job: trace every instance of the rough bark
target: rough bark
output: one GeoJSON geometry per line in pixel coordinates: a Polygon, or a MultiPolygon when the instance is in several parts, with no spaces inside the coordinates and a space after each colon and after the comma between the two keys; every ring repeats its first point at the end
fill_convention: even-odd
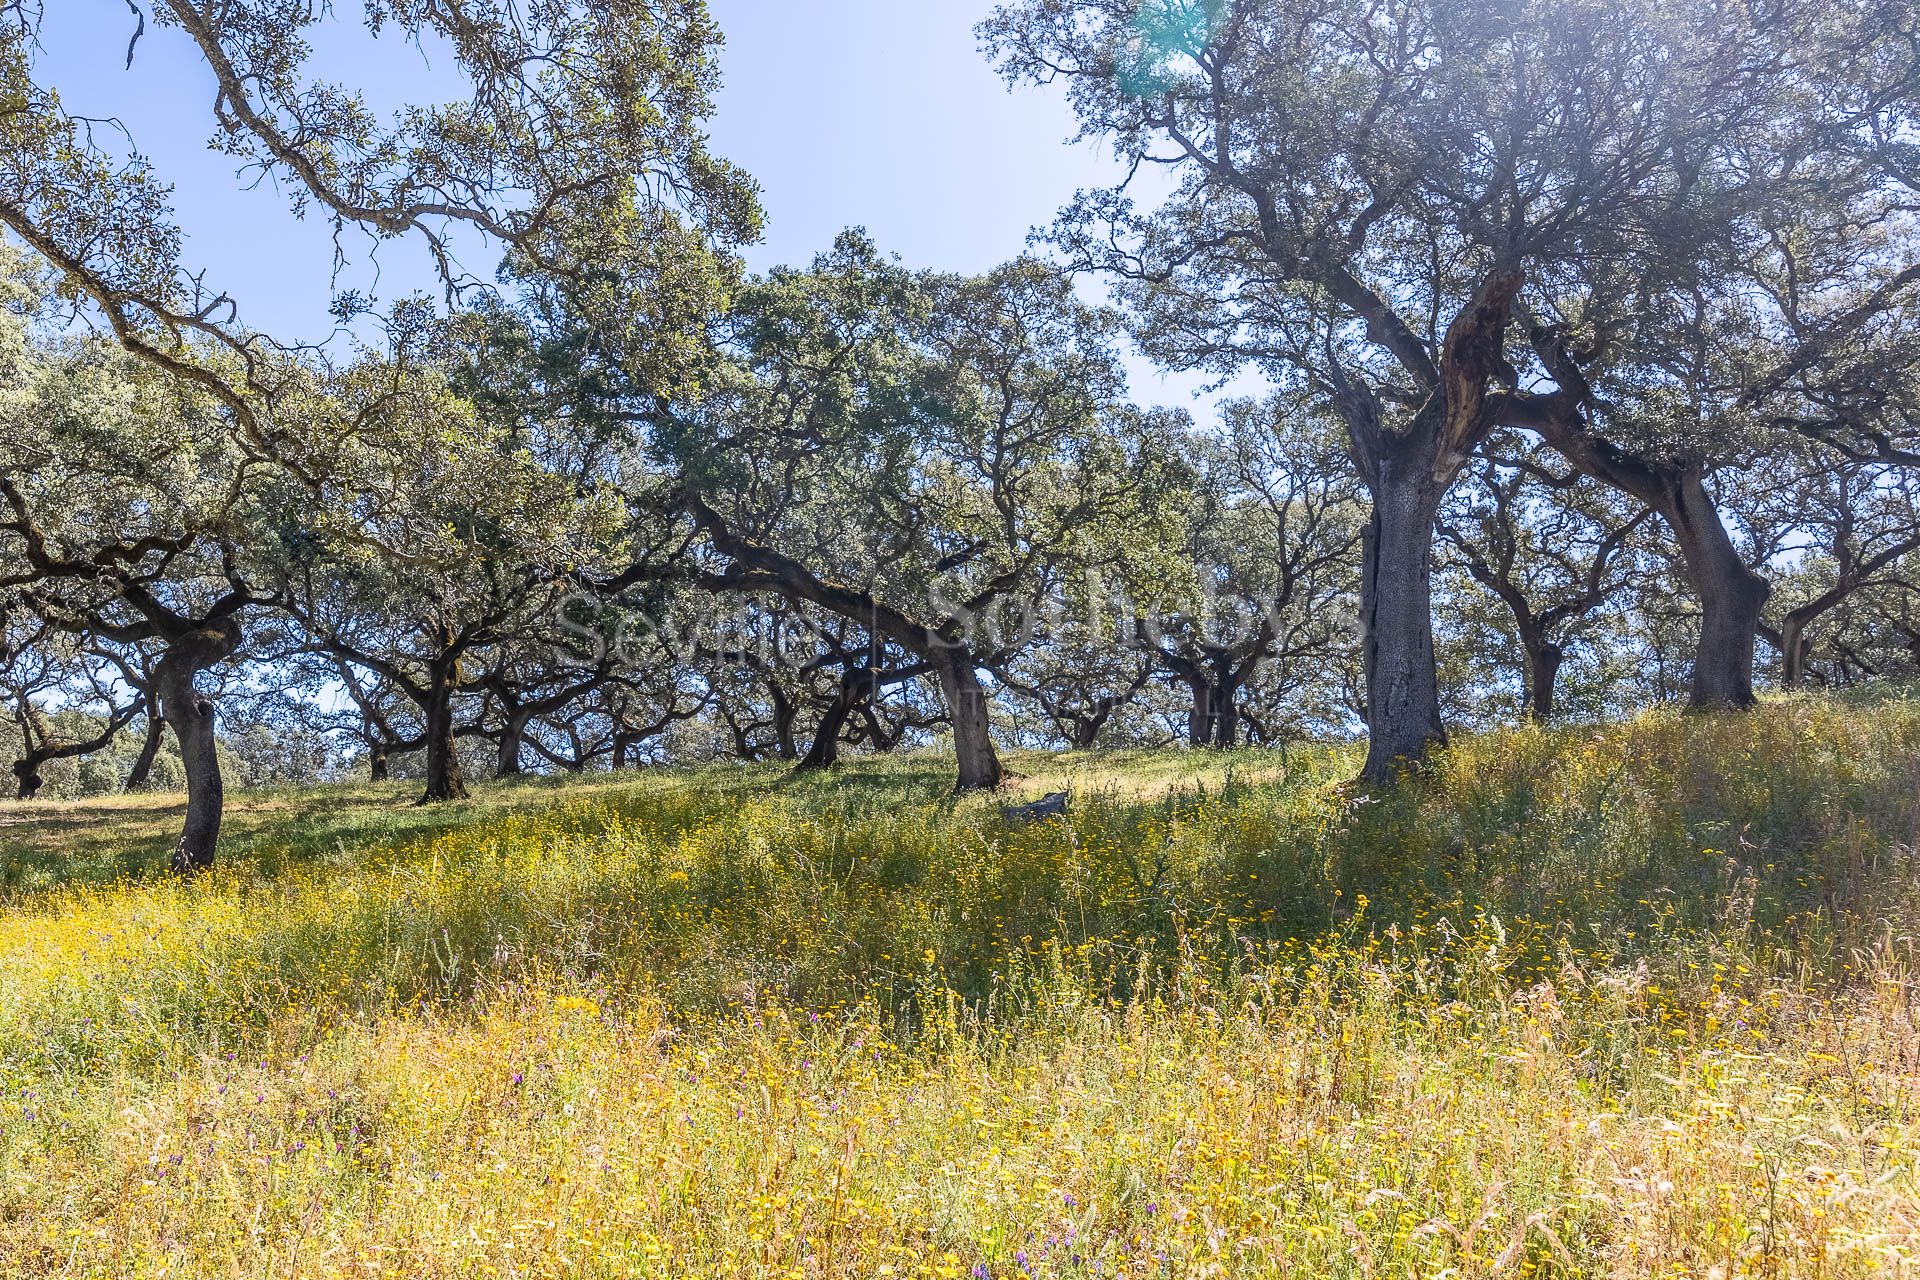
{"type": "Polygon", "coordinates": [[[1753,675],[1757,630],[1770,590],[1768,582],[1744,563],[1707,491],[1699,468],[1686,468],[1673,478],[1665,503],[1657,507],[1673,532],[1691,585],[1703,610],[1690,692],[1690,706],[1699,710],[1751,707],[1755,702],[1753,675]]]}
{"type": "Polygon", "coordinates": [[[1551,722],[1554,712],[1556,676],[1565,658],[1565,649],[1557,643],[1538,638],[1525,642],[1527,661],[1526,716],[1537,725],[1551,722]]]}
{"type": "Polygon", "coordinates": [[[1361,777],[1368,782],[1385,782],[1447,740],[1440,713],[1432,624],[1431,573],[1437,514],[1446,488],[1416,451],[1384,457],[1369,483],[1373,501],[1362,543],[1361,621],[1370,744],[1361,777]]]}
{"type": "Polygon", "coordinates": [[[1361,777],[1367,783],[1385,783],[1447,741],[1440,713],[1432,625],[1431,578],[1438,511],[1446,492],[1512,398],[1512,391],[1494,394],[1496,383],[1511,387],[1515,376],[1503,353],[1504,335],[1523,276],[1505,265],[1485,275],[1470,301],[1449,323],[1437,367],[1409,345],[1411,338],[1379,299],[1360,290],[1349,305],[1369,320],[1370,332],[1389,340],[1398,360],[1427,391],[1427,399],[1401,432],[1386,427],[1379,397],[1352,382],[1336,367],[1336,399],[1346,421],[1354,460],[1373,504],[1362,537],[1361,621],[1369,742],[1361,777]]]}
{"type": "Polygon", "coordinates": [[[1189,714],[1189,744],[1198,747],[1230,748],[1238,742],[1241,716],[1238,700],[1239,686],[1229,679],[1209,679],[1198,674],[1187,679],[1193,702],[1189,714]]]}
{"type": "Polygon", "coordinates": [[[214,703],[194,688],[194,676],[236,652],[242,640],[240,624],[229,615],[170,640],[155,669],[155,681],[164,717],[181,749],[187,788],[187,810],[171,862],[174,873],[189,876],[213,866],[224,809],[224,786],[217,754],[214,703]]]}
{"type": "Polygon", "coordinates": [[[956,645],[935,659],[937,677],[951,714],[958,773],[956,789],[963,791],[997,788],[1004,780],[1004,772],[991,741],[986,693],[981,685],[973,654],[956,645]]]}
{"type": "Polygon", "coordinates": [[[524,772],[523,758],[523,746],[530,717],[523,714],[509,714],[502,724],[498,741],[496,773],[501,777],[517,776],[524,772]]]}
{"type": "Polygon", "coordinates": [[[426,763],[426,785],[420,803],[435,803],[468,798],[468,793],[457,752],[453,708],[453,677],[446,663],[436,663],[432,669],[424,708],[426,763]]]}

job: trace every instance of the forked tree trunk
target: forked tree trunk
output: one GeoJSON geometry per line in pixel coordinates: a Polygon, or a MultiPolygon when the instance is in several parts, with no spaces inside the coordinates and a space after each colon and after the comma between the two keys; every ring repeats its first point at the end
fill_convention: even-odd
{"type": "Polygon", "coordinates": [[[865,741],[876,754],[887,754],[896,750],[904,739],[909,727],[905,722],[891,731],[882,723],[872,702],[868,701],[860,706],[859,713],[866,725],[865,741]]]}
{"type": "Polygon", "coordinates": [[[449,672],[437,669],[432,672],[425,711],[426,787],[420,802],[431,803],[465,799],[468,794],[457,753],[452,702],[452,682],[449,672]]]}
{"type": "Polygon", "coordinates": [[[1195,678],[1188,681],[1193,703],[1189,716],[1189,741],[1191,746],[1222,748],[1230,748],[1238,742],[1241,715],[1238,703],[1238,685],[1228,681],[1210,681],[1195,678]]]}
{"type": "Polygon", "coordinates": [[[957,790],[993,789],[1001,784],[1004,774],[991,740],[987,700],[972,655],[961,646],[951,646],[934,658],[940,685],[951,714],[958,769],[957,790]]]}
{"type": "Polygon", "coordinates": [[[1705,487],[1701,470],[1692,467],[1676,478],[1660,511],[1675,536],[1688,577],[1700,603],[1702,616],[1690,692],[1690,705],[1695,709],[1747,708],[1754,705],[1753,674],[1757,632],[1762,610],[1771,592],[1767,580],[1745,565],[1705,487]]]}
{"type": "Polygon", "coordinates": [[[1097,746],[1100,733],[1111,716],[1111,707],[1097,712],[1072,716],[1069,720],[1070,730],[1069,739],[1073,750],[1090,750],[1097,746]]]}
{"type": "Polygon", "coordinates": [[[223,814],[224,788],[217,752],[214,703],[194,689],[194,676],[237,651],[243,635],[237,622],[227,617],[171,642],[155,667],[155,680],[163,714],[180,747],[187,789],[187,810],[171,862],[175,874],[192,875],[213,866],[223,814]]]}
{"type": "Polygon", "coordinates": [[[155,702],[150,699],[147,709],[147,722],[142,746],[126,778],[123,789],[129,793],[146,788],[163,739],[165,723],[155,702]]]}
{"type": "Polygon", "coordinates": [[[1385,782],[1447,740],[1440,713],[1432,623],[1431,590],[1432,553],[1437,515],[1446,487],[1417,449],[1383,456],[1370,483],[1373,505],[1363,536],[1361,614],[1369,741],[1362,777],[1369,782],[1385,782]]]}

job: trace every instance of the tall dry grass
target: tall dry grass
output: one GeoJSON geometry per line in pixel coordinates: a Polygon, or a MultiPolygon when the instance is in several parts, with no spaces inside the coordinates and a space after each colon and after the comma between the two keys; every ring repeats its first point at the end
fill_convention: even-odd
{"type": "Polygon", "coordinates": [[[1920,1268],[1920,1045],[1912,1002],[1920,903],[1920,705],[1802,699],[1725,720],[1653,714],[1619,726],[1496,734],[1457,743],[1427,777],[1378,794],[1355,793],[1342,750],[1024,758],[1035,787],[1077,782],[1072,821],[1006,830],[992,802],[945,797],[937,761],[866,762],[829,781],[732,768],[657,774],[496,808],[449,831],[356,843],[262,836],[220,873],[185,887],[156,876],[62,883],[13,896],[0,934],[0,1274],[250,1276],[1546,1276],[1883,1276],[1920,1268]]]}

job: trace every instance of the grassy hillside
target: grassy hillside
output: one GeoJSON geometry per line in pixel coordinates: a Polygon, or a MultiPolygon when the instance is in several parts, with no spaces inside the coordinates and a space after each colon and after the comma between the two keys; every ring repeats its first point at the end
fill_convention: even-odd
{"type": "Polygon", "coordinates": [[[1022,790],[1075,789],[1072,819],[1008,831],[992,798],[953,799],[937,756],[859,763],[827,779],[733,766],[498,788],[464,809],[416,810],[397,786],[243,797],[222,871],[188,886],[157,876],[172,799],[0,807],[0,1274],[118,1276],[1882,1276],[1920,1266],[1920,956],[1920,703],[1803,700],[1724,720],[1657,714],[1606,729],[1518,730],[1457,743],[1427,778],[1372,795],[1345,786],[1355,760],[1336,750],[1022,757],[1022,790]]]}

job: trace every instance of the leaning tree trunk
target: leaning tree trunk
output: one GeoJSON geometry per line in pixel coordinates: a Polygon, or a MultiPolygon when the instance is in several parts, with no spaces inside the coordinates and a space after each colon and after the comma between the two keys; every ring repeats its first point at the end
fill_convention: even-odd
{"type": "Polygon", "coordinates": [[[1441,718],[1432,625],[1431,576],[1435,521],[1447,485],[1433,474],[1433,466],[1420,450],[1394,451],[1381,458],[1370,486],[1374,503],[1363,536],[1361,596],[1360,602],[1369,740],[1362,778],[1369,782],[1385,782],[1447,740],[1441,718]]]}
{"type": "Polygon", "coordinates": [[[839,763],[841,736],[856,707],[852,702],[838,695],[824,711],[808,750],[795,767],[799,770],[806,771],[830,768],[839,763]]]}
{"type": "MultiPolygon", "coordinates": [[[[1797,689],[1803,686],[1812,652],[1812,638],[1808,630],[1815,621],[1844,600],[1858,583],[1843,578],[1824,592],[1785,614],[1780,627],[1778,641],[1782,656],[1782,686],[1787,689],[1797,689]]],[[[1874,571],[1893,556],[1889,554],[1869,565],[1867,573],[1874,571]]]]}
{"type": "Polygon", "coordinates": [[[869,673],[849,672],[844,675],[833,699],[823,712],[809,749],[796,767],[801,770],[828,769],[838,763],[842,735],[848,722],[868,696],[872,686],[872,677],[869,673]]]}
{"type": "Polygon", "coordinates": [[[1004,774],[991,740],[987,701],[972,655],[962,646],[951,646],[936,658],[939,683],[951,713],[954,743],[958,768],[957,790],[995,789],[1003,782],[1004,774]]]}
{"type": "Polygon", "coordinates": [[[468,798],[468,794],[457,753],[452,702],[453,684],[450,671],[436,667],[430,674],[427,705],[424,709],[426,764],[426,787],[420,803],[434,803],[468,798]]]}
{"type": "Polygon", "coordinates": [[[891,731],[884,726],[876,712],[873,702],[869,700],[860,706],[859,712],[866,725],[865,741],[876,754],[887,754],[896,750],[904,739],[909,726],[905,722],[891,731]]]}
{"type": "Polygon", "coordinates": [[[142,746],[127,776],[123,788],[127,793],[144,789],[149,781],[152,769],[163,741],[165,722],[154,702],[148,701],[146,728],[142,746]]]}
{"type": "Polygon", "coordinates": [[[224,787],[217,752],[214,703],[194,688],[194,676],[237,651],[243,637],[238,623],[227,617],[171,641],[155,668],[155,681],[165,721],[174,733],[183,760],[187,792],[187,810],[170,865],[176,874],[191,875],[213,866],[224,806],[224,787]]]}
{"type": "Polygon", "coordinates": [[[1705,490],[1702,471],[1691,467],[1674,479],[1660,512],[1674,534],[1688,578],[1698,597],[1702,616],[1690,692],[1690,705],[1695,709],[1746,708],[1754,705],[1753,675],[1757,630],[1771,588],[1765,578],[1750,569],[1740,556],[1715,505],[1705,490]]]}

